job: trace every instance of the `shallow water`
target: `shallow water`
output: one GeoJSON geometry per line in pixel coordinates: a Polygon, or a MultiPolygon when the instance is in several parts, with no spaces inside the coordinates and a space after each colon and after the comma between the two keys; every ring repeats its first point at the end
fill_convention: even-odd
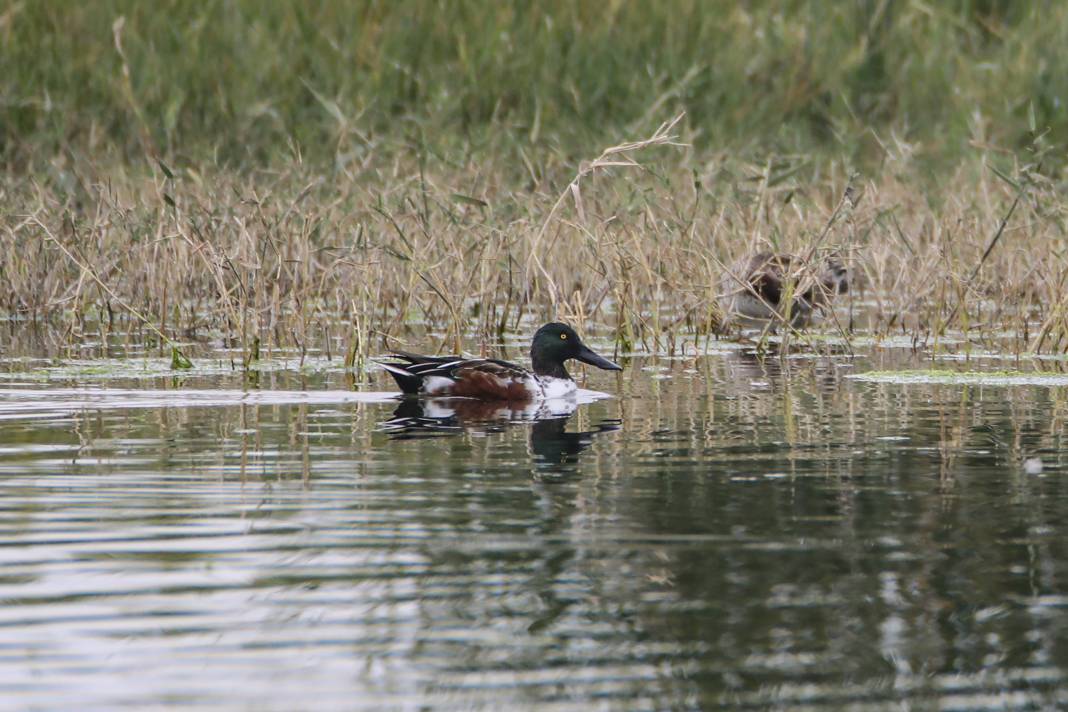
{"type": "MultiPolygon", "coordinates": [[[[0,385],[0,706],[37,708],[458,709],[1053,709],[1068,705],[1068,491],[1063,444],[1068,388],[1058,385],[864,381],[850,376],[865,371],[931,367],[927,360],[889,349],[861,357],[759,359],[739,353],[684,359],[634,358],[621,375],[592,372],[587,386],[617,397],[579,404],[569,416],[533,421],[530,413],[420,411],[377,394],[352,395],[339,371],[269,373],[251,390],[241,377],[216,372],[182,378],[89,378],[67,371],[44,380],[15,368],[0,385]]],[[[368,389],[389,387],[380,376],[368,389]]]]}

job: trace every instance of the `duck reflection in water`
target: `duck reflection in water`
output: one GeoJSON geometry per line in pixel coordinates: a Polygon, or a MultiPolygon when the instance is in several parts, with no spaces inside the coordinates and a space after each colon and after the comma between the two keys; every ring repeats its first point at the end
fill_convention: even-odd
{"type": "Polygon", "coordinates": [[[565,431],[565,427],[570,415],[539,420],[532,426],[530,436],[530,447],[536,471],[544,475],[561,475],[573,472],[579,460],[579,455],[591,445],[595,436],[603,433],[616,431],[621,428],[621,420],[604,420],[597,424],[593,430],[576,432],[565,431]]]}
{"type": "Polygon", "coordinates": [[[603,420],[590,431],[568,432],[565,427],[578,405],[571,399],[550,400],[527,404],[497,403],[470,399],[424,399],[404,398],[398,405],[391,418],[380,426],[392,439],[405,440],[454,435],[470,430],[492,433],[502,432],[511,427],[530,424],[530,449],[536,473],[557,476],[573,471],[582,452],[589,447],[596,435],[619,430],[622,422],[612,419],[603,420]]]}

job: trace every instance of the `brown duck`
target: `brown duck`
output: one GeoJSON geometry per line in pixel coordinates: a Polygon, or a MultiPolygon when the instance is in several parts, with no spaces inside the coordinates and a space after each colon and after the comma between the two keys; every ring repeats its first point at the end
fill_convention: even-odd
{"type": "Polygon", "coordinates": [[[828,307],[835,295],[847,292],[849,287],[849,272],[837,257],[829,257],[817,264],[807,264],[795,255],[767,252],[761,252],[742,259],[731,268],[725,279],[731,291],[721,299],[721,304],[729,322],[737,322],[747,326],[758,326],[786,321],[794,328],[802,328],[811,324],[818,313],[828,307]]]}

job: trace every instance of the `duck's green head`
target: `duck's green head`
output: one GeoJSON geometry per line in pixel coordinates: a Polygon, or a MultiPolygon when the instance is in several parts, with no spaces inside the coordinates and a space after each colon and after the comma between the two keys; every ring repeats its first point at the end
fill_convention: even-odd
{"type": "Polygon", "coordinates": [[[611,370],[623,370],[620,366],[597,354],[584,344],[574,329],[564,323],[554,322],[542,326],[534,335],[531,350],[531,357],[534,373],[540,376],[550,376],[562,378],[571,378],[562,364],[569,359],[575,359],[602,369],[611,370]]]}

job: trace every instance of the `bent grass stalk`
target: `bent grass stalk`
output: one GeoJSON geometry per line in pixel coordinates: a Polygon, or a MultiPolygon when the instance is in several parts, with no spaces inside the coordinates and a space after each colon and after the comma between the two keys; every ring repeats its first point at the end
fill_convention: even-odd
{"type": "Polygon", "coordinates": [[[534,237],[529,247],[527,269],[528,275],[532,264],[544,280],[550,295],[550,302],[555,304],[559,296],[556,283],[543,264],[540,253],[547,229],[570,195],[574,200],[575,208],[580,222],[585,224],[586,218],[581,195],[580,184],[583,179],[599,170],[613,167],[640,168],[641,164],[632,159],[629,154],[653,146],[669,145],[682,147],[686,145],[675,141],[676,137],[672,132],[685,115],[684,111],[670,121],[662,123],[648,139],[620,144],[604,149],[596,159],[580,166],[578,171],[565,190],[559,194],[534,237]]]}

